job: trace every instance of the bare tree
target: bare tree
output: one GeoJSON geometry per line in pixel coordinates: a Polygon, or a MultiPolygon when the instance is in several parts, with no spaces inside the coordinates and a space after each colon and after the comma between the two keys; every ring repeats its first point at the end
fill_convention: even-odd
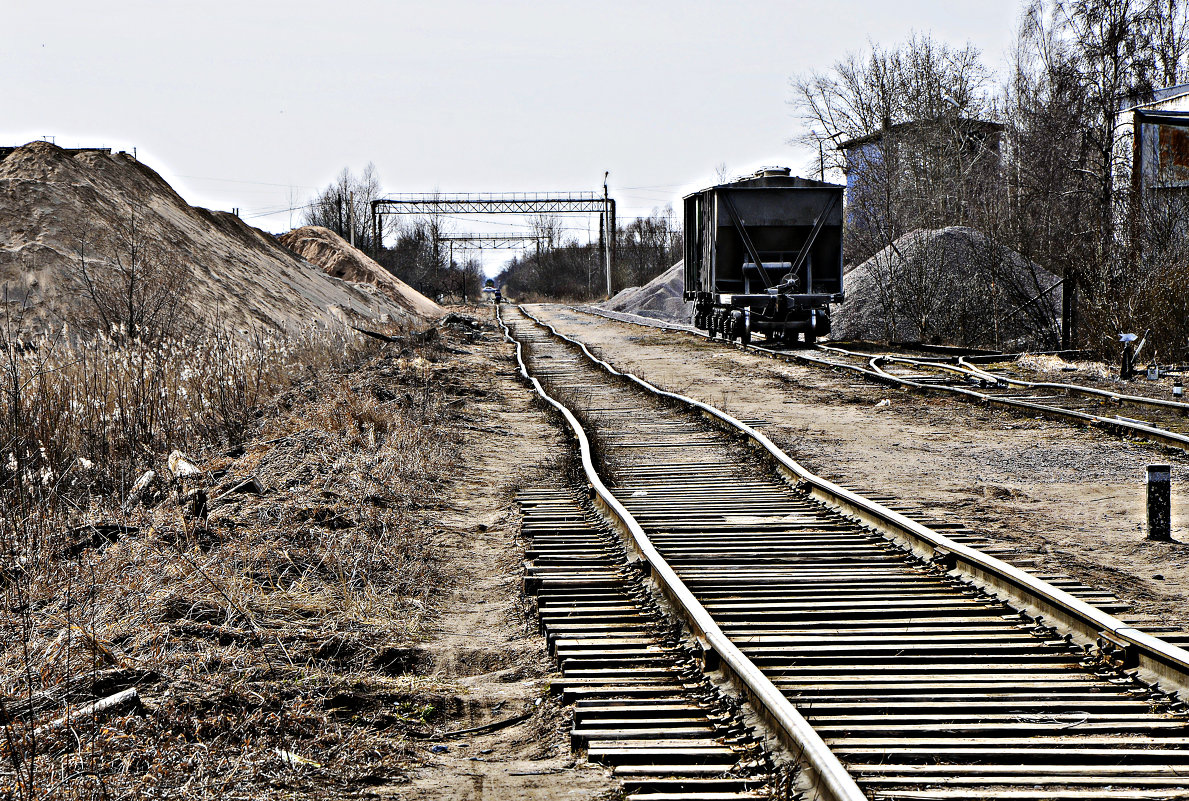
{"type": "Polygon", "coordinates": [[[1002,337],[1019,339],[1021,326],[1034,325],[1032,341],[1049,343],[1055,334],[1050,275],[1032,260],[1010,257],[1007,246],[1013,243],[1007,175],[1013,140],[1004,119],[1005,105],[997,100],[975,48],[955,48],[916,34],[898,49],[872,47],[867,55],[851,55],[827,71],[794,80],[794,101],[809,132],[801,140],[830,150],[830,166],[848,172],[846,258],[853,263],[865,262],[861,277],[865,301],[878,309],[879,325],[887,339],[909,337],[924,341],[943,340],[973,344],[998,344],[1002,337]]]}
{"type": "Polygon", "coordinates": [[[1142,253],[1142,220],[1152,220],[1143,197],[1132,197],[1132,133],[1125,109],[1152,99],[1157,81],[1178,81],[1184,74],[1186,51],[1186,12],[1182,0],[1034,0],[1027,6],[1021,30],[1015,98],[1020,172],[1016,188],[1021,247],[1037,242],[1060,265],[1066,282],[1063,343],[1089,346],[1104,354],[1112,351],[1121,325],[1133,325],[1139,287],[1147,270],[1142,253]],[[1047,226],[1039,232],[1026,220],[1028,210],[1047,226]]]}
{"type": "Polygon", "coordinates": [[[358,177],[345,167],[335,180],[311,200],[303,215],[303,224],[321,226],[334,231],[351,242],[353,233],[355,247],[371,253],[374,244],[371,217],[372,201],[381,198],[382,188],[374,164],[369,163],[358,177]]]}
{"type": "Polygon", "coordinates": [[[803,123],[803,133],[793,141],[823,148],[827,169],[845,170],[845,154],[836,147],[841,142],[865,137],[903,124],[957,117],[985,117],[990,111],[988,72],[981,63],[980,52],[971,44],[955,49],[924,35],[914,34],[903,46],[890,51],[872,43],[867,53],[852,53],[825,72],[814,72],[792,79],[793,105],[803,123]]]}
{"type": "Polygon", "coordinates": [[[1149,0],[1149,14],[1152,25],[1152,41],[1156,62],[1156,77],[1160,84],[1166,87],[1180,84],[1187,78],[1186,61],[1189,56],[1189,15],[1186,0],[1149,0]]]}
{"type": "Polygon", "coordinates": [[[149,234],[135,208],[130,206],[125,217],[106,235],[87,230],[79,232],[76,243],[76,259],[67,269],[67,276],[77,295],[86,301],[84,318],[76,322],[111,335],[132,340],[155,339],[166,333],[179,333],[176,328],[185,322],[185,298],[189,284],[189,268],[180,254],[149,234]]]}
{"type": "Polygon", "coordinates": [[[449,269],[441,242],[444,231],[444,220],[439,216],[427,214],[398,222],[395,228],[395,243],[380,254],[379,261],[385,268],[420,292],[430,297],[441,297],[450,291],[452,283],[447,275],[449,269]]]}

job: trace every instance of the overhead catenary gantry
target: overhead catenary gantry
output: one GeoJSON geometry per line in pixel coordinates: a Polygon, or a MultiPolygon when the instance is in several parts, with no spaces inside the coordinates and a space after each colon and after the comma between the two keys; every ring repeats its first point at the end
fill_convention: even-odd
{"type": "MultiPolygon", "coordinates": [[[[524,248],[527,243],[535,242],[538,256],[540,252],[541,235],[533,235],[477,234],[472,233],[465,234],[445,234],[436,236],[436,243],[445,243],[449,247],[447,264],[452,266],[454,262],[454,249],[464,250],[503,249],[508,250],[524,248]]],[[[466,295],[464,282],[463,294],[464,302],[466,295]]]]}
{"type": "Polygon", "coordinates": [[[446,234],[438,236],[438,241],[447,243],[461,250],[470,249],[517,249],[523,247],[526,242],[539,242],[541,237],[537,235],[511,235],[489,234],[469,234],[446,234]]]}
{"type": "MultiPolygon", "coordinates": [[[[614,199],[610,198],[605,183],[603,195],[588,191],[567,193],[412,193],[394,194],[371,202],[373,238],[378,250],[382,245],[382,231],[381,218],[387,215],[415,215],[438,216],[462,214],[507,214],[522,215],[597,214],[600,218],[600,247],[604,255],[607,291],[610,297],[616,213],[614,199]]],[[[448,241],[448,237],[442,236],[439,241],[448,241]]],[[[491,237],[493,243],[498,237],[491,237]]]]}

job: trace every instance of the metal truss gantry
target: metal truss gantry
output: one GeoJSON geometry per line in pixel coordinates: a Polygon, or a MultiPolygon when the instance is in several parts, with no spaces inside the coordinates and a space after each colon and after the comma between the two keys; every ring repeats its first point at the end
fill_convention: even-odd
{"type": "Polygon", "coordinates": [[[495,213],[529,215],[533,214],[602,213],[613,200],[592,192],[563,193],[414,193],[396,194],[373,201],[373,210],[378,208],[381,214],[454,214],[495,213]]]}
{"type": "MultiPolygon", "coordinates": [[[[513,214],[518,215],[600,214],[608,297],[610,297],[616,209],[615,200],[609,197],[605,186],[603,196],[593,192],[552,193],[411,193],[397,194],[371,201],[373,239],[378,250],[382,245],[382,217],[388,215],[513,214]]],[[[450,241],[448,237],[439,237],[440,242],[450,241]]]]}
{"type": "MultiPolygon", "coordinates": [[[[524,247],[526,243],[535,242],[538,256],[540,252],[541,237],[533,235],[470,234],[447,234],[436,237],[435,250],[437,243],[445,243],[449,247],[447,265],[454,265],[454,250],[508,249],[519,249],[524,247]]],[[[465,302],[465,283],[463,294],[465,302]]]]}
{"type": "Polygon", "coordinates": [[[485,249],[517,249],[529,242],[535,242],[539,244],[541,237],[533,235],[467,234],[448,234],[437,237],[439,242],[448,243],[451,247],[462,250],[485,249]]]}

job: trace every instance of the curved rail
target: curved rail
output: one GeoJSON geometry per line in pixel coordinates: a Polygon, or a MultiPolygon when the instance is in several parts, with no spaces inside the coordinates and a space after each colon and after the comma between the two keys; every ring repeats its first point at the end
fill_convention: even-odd
{"type": "Polygon", "coordinates": [[[925,384],[888,373],[880,367],[886,363],[901,363],[944,370],[978,378],[994,386],[1005,382],[1030,388],[1072,392],[1106,398],[1113,401],[1189,410],[1189,404],[1119,394],[1094,388],[1068,384],[1041,382],[1025,382],[996,375],[982,370],[963,371],[954,366],[884,355],[877,355],[868,360],[872,370],[891,381],[922,390],[943,390],[984,402],[1022,409],[1058,419],[1071,419],[1118,433],[1136,434],[1163,444],[1189,450],[1189,436],[1146,424],[1142,422],[1118,417],[1106,417],[1086,412],[1022,400],[954,386],[925,384]]]}
{"type": "MultiPolygon", "coordinates": [[[[776,462],[777,468],[790,484],[807,484],[812,496],[888,534],[912,549],[918,556],[947,563],[989,589],[1026,608],[1033,615],[1056,620],[1080,642],[1097,644],[1105,641],[1124,650],[1126,663],[1145,674],[1149,682],[1163,682],[1179,691],[1189,691],[1189,652],[1145,633],[1080,600],[1070,594],[1003,561],[955,541],[876,502],[863,497],[814,474],[789,457],[765,435],[724,412],[692,398],[662,390],[635,375],[621,372],[592,354],[583,343],[565,335],[522,309],[526,315],[559,337],[580,347],[587,356],[611,373],[625,377],[650,392],[689,405],[745,434],[776,462]]],[[[956,393],[991,398],[981,393],[955,387],[956,393]]],[[[1016,400],[1012,405],[1049,408],[1016,400]]],[[[925,385],[890,376],[909,385],[931,388],[925,385]]]]}
{"type": "MultiPolygon", "coordinates": [[[[638,522],[605,486],[594,466],[589,440],[581,424],[567,407],[549,395],[539,381],[529,373],[520,342],[513,337],[497,306],[496,315],[507,340],[515,344],[519,373],[531,383],[538,395],[561,413],[571,428],[578,442],[583,470],[591,488],[596,508],[622,533],[626,534],[633,549],[648,564],[651,575],[675,609],[687,622],[708,654],[713,654],[725,672],[743,687],[759,711],[800,755],[816,778],[818,786],[834,801],[866,801],[866,797],[846,769],[804,717],[758,668],[730,641],[709,613],[655,548],[638,522]]],[[[625,376],[653,391],[659,391],[634,376],[622,373],[596,357],[581,343],[566,337],[521,308],[522,312],[538,325],[548,328],[557,336],[581,348],[584,354],[614,375],[625,376]]]]}
{"type": "MultiPolygon", "coordinates": [[[[913,364],[928,364],[930,368],[961,372],[958,368],[932,360],[912,359],[879,354],[861,354],[830,346],[818,345],[819,350],[843,354],[852,358],[863,358],[868,362],[866,367],[813,357],[806,354],[772,349],[753,344],[730,343],[737,348],[762,354],[768,357],[856,373],[876,382],[924,391],[944,391],[981,404],[993,404],[1022,410],[1057,420],[1072,420],[1119,434],[1137,436],[1165,445],[1189,451],[1189,436],[1126,418],[1108,417],[996,395],[968,388],[935,384],[925,384],[888,373],[878,366],[886,361],[896,361],[913,364]]],[[[959,359],[960,366],[969,368],[982,379],[994,385],[1004,382],[1029,388],[1074,391],[1103,397],[1115,401],[1189,412],[1189,404],[1139,396],[1124,395],[1094,388],[1060,383],[1029,382],[997,376],[959,359]]],[[[589,307],[583,307],[583,311],[620,322],[654,328],[665,331],[678,331],[714,341],[711,337],[699,331],[639,321],[626,321],[589,307]]]]}
{"type": "Polygon", "coordinates": [[[1033,389],[1042,389],[1063,390],[1104,397],[1109,400],[1176,410],[1189,413],[1189,403],[1142,396],[1129,395],[1096,388],[1058,382],[1033,382],[1006,376],[1000,376],[982,369],[970,362],[964,357],[957,357],[957,365],[986,380],[1033,389]]]}

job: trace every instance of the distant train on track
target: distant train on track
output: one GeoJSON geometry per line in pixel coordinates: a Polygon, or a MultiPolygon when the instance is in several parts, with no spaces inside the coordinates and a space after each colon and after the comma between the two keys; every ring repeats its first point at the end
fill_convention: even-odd
{"type": "Polygon", "coordinates": [[[694,302],[694,326],[728,339],[749,343],[753,333],[760,333],[772,342],[793,343],[802,337],[807,345],[830,331],[829,304],[843,301],[843,186],[792,176],[787,168],[765,168],[749,178],[715,186],[684,197],[685,247],[684,260],[685,300],[694,302]]]}

